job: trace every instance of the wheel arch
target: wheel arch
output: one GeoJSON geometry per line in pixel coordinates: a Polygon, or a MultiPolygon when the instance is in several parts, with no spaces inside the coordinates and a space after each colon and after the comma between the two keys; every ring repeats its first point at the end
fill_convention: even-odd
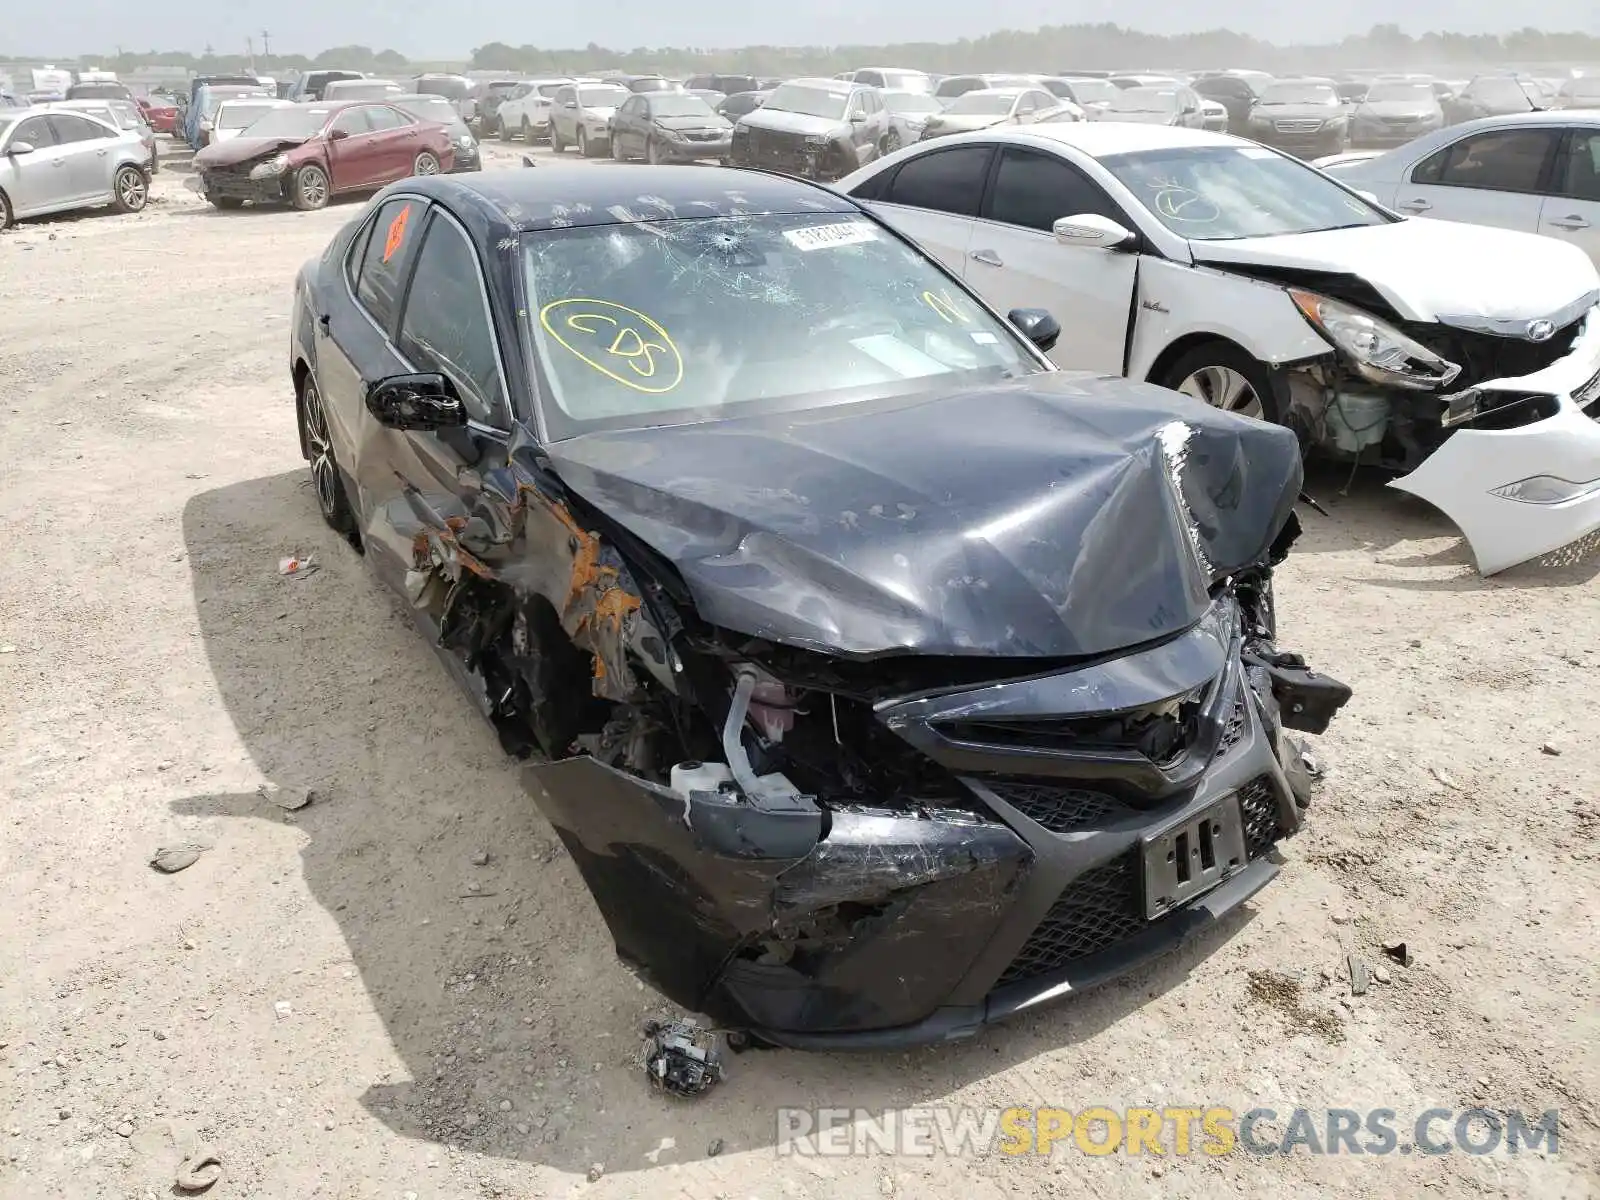
{"type": "Polygon", "coordinates": [[[1144,378],[1147,382],[1158,383],[1168,370],[1186,354],[1200,347],[1215,343],[1238,351],[1251,357],[1256,357],[1250,349],[1230,337],[1209,331],[1198,331],[1183,335],[1169,344],[1156,356],[1144,378]]]}
{"type": "Polygon", "coordinates": [[[311,374],[311,365],[303,355],[298,355],[292,369],[292,378],[295,396],[297,435],[302,456],[309,462],[311,455],[305,432],[305,419],[303,395],[305,381],[311,374]]]}

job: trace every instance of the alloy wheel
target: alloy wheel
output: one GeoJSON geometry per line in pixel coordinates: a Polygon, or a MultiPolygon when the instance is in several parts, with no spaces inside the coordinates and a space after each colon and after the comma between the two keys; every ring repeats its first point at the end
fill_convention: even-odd
{"type": "Polygon", "coordinates": [[[144,207],[148,197],[148,189],[143,173],[128,167],[118,174],[116,183],[118,199],[126,210],[136,212],[144,207]]]}
{"type": "Polygon", "coordinates": [[[1250,383],[1240,372],[1226,366],[1209,366],[1198,369],[1181,382],[1176,390],[1216,408],[1239,415],[1260,419],[1264,419],[1264,409],[1261,400],[1250,383]]]}
{"type": "Polygon", "coordinates": [[[419,176],[429,176],[439,174],[440,164],[438,158],[431,153],[424,151],[418,155],[414,163],[413,174],[419,176]]]}
{"type": "Polygon", "coordinates": [[[301,169],[296,181],[298,190],[301,198],[307,208],[319,208],[325,205],[328,199],[328,179],[319,167],[307,167],[301,169]]]}
{"type": "Polygon", "coordinates": [[[315,380],[308,377],[304,385],[303,396],[307,441],[311,454],[310,469],[320,508],[325,518],[333,520],[338,510],[338,481],[325,410],[315,380]]]}
{"type": "Polygon", "coordinates": [[[589,157],[590,155],[587,133],[585,129],[580,126],[577,135],[577,147],[581,157],[589,157]]]}

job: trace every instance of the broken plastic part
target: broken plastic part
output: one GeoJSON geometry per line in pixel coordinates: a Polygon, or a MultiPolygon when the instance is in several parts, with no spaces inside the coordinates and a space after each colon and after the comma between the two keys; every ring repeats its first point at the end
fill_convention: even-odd
{"type": "Polygon", "coordinates": [[[722,1080],[723,1068],[715,1047],[714,1033],[701,1029],[694,1021],[683,1020],[669,1023],[647,1022],[643,1030],[645,1041],[640,1059],[653,1088],[681,1098],[694,1098],[704,1094],[722,1080]]]}

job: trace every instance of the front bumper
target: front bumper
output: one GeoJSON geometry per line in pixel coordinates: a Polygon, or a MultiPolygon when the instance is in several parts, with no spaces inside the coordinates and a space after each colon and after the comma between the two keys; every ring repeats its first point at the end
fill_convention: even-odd
{"type": "Polygon", "coordinates": [[[813,142],[806,137],[738,126],[732,137],[729,156],[734,165],[777,171],[816,181],[831,181],[841,178],[855,168],[853,152],[835,142],[813,142]]]}
{"type": "Polygon", "coordinates": [[[1481,574],[1490,575],[1589,538],[1600,531],[1600,306],[1595,307],[1568,355],[1543,370],[1517,378],[1498,379],[1474,387],[1478,416],[1458,429],[1412,472],[1389,485],[1428,501],[1451,518],[1468,541],[1481,574]],[[1565,497],[1541,504],[1512,498],[1513,484],[1548,478],[1565,497]],[[1539,419],[1507,427],[1487,414],[1508,403],[1503,411],[1549,413],[1539,419]]]}
{"type": "Polygon", "coordinates": [[[968,800],[958,808],[896,795],[873,801],[771,809],[736,794],[697,791],[685,796],[584,757],[528,766],[524,776],[603,909],[619,950],[675,1003],[773,1044],[809,1049],[888,1048],[966,1037],[990,1023],[1116,977],[1181,944],[1250,898],[1276,875],[1274,846],[1302,826],[1307,793],[1291,784],[1274,683],[1239,655],[1238,627],[1208,620],[1178,639],[1106,664],[875,706],[878,723],[958,780],[968,800]],[[1129,751],[1061,751],[1053,740],[1061,723],[1196,690],[1205,695],[1182,753],[1162,765],[1129,751]],[[1201,817],[1229,831],[1210,873],[1166,904],[1160,859],[1175,828],[1198,828],[1201,817]],[[984,735],[996,713],[1038,733],[1040,741],[984,735]]]}
{"type": "Polygon", "coordinates": [[[289,201],[284,189],[286,176],[281,175],[263,179],[251,179],[248,165],[241,170],[221,169],[203,172],[200,177],[200,191],[209,198],[233,199],[260,204],[281,204],[289,201]]]}
{"type": "Polygon", "coordinates": [[[1272,129],[1251,128],[1246,136],[1264,145],[1281,150],[1296,157],[1306,159],[1338,153],[1345,148],[1347,139],[1345,127],[1335,126],[1304,134],[1279,132],[1272,129]]]}
{"type": "Polygon", "coordinates": [[[464,149],[458,145],[454,149],[454,159],[448,173],[458,173],[475,172],[482,170],[481,153],[479,148],[476,144],[470,149],[464,149]]]}
{"type": "Polygon", "coordinates": [[[1370,149],[1391,148],[1406,144],[1436,130],[1438,125],[1420,125],[1403,127],[1356,125],[1351,128],[1349,144],[1352,149],[1370,149]]]}
{"type": "Polygon", "coordinates": [[[656,144],[663,158],[675,162],[691,162],[704,159],[726,159],[732,156],[732,140],[731,135],[711,140],[693,140],[675,141],[658,137],[656,144]]]}

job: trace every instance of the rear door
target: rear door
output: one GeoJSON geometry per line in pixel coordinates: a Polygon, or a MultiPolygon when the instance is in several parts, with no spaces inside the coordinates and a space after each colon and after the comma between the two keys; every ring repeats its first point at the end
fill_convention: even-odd
{"type": "Polygon", "coordinates": [[[422,137],[422,126],[414,119],[389,105],[365,106],[364,113],[372,140],[372,150],[377,183],[386,183],[412,175],[418,154],[424,150],[436,151],[436,147],[422,137]]]}
{"type": "Polygon", "coordinates": [[[1552,181],[1551,193],[1542,202],[1539,221],[1539,233],[1574,243],[1581,248],[1600,266],[1600,129],[1592,127],[1575,127],[1567,130],[1552,181]]]}
{"type": "Polygon", "coordinates": [[[71,202],[73,197],[72,185],[68,174],[66,149],[58,145],[56,135],[46,116],[27,118],[13,127],[5,150],[20,142],[34,147],[31,153],[0,155],[0,186],[11,200],[15,216],[24,216],[71,202]]]}
{"type": "Polygon", "coordinates": [[[870,191],[869,208],[920,245],[955,274],[968,276],[967,250],[980,209],[994,149],[988,145],[965,145],[927,152],[902,162],[887,179],[876,175],[856,191],[870,191]]]}
{"type": "Polygon", "coordinates": [[[1544,192],[1552,174],[1561,131],[1550,127],[1515,126],[1477,132],[1459,139],[1419,162],[1397,189],[1394,208],[1409,215],[1497,226],[1529,232],[1538,230],[1544,192]]]}
{"type": "Polygon", "coordinates": [[[52,114],[49,119],[65,162],[65,168],[74,201],[92,204],[112,197],[113,150],[119,145],[119,136],[108,128],[78,115],[61,112],[52,114]]]}
{"type": "Polygon", "coordinates": [[[378,186],[394,177],[385,173],[390,167],[385,158],[385,148],[371,128],[367,114],[368,106],[358,105],[340,111],[331,124],[328,151],[334,191],[358,190],[378,186]]]}
{"type": "Polygon", "coordinates": [[[1137,253],[1061,245],[1050,230],[1058,218],[1095,213],[1132,229],[1135,225],[1097,184],[1072,164],[1043,151],[1001,146],[981,215],[974,225],[968,252],[966,280],[1002,313],[1018,308],[1044,308],[1057,318],[1063,332],[1049,357],[1059,366],[1121,375],[1137,271],[1137,253]]]}

